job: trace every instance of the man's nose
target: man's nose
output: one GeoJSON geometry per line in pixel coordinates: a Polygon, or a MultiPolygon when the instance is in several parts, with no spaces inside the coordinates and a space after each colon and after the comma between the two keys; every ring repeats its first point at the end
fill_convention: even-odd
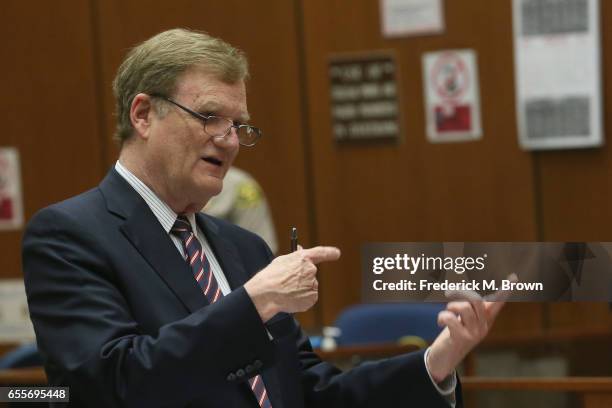
{"type": "Polygon", "coordinates": [[[227,148],[233,147],[237,147],[239,144],[239,139],[236,127],[235,129],[233,126],[226,135],[222,136],[214,136],[213,140],[218,146],[229,147],[227,148]]]}

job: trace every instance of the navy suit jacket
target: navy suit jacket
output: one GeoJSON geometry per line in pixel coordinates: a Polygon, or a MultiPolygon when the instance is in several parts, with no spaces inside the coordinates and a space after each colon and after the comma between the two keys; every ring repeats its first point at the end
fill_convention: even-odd
{"type": "Polygon", "coordinates": [[[307,338],[291,315],[280,313],[264,325],[242,285],[272,260],[272,254],[261,238],[232,224],[201,214],[197,214],[198,225],[206,236],[232,288],[232,292],[214,304],[209,304],[178,251],[146,203],[115,170],[111,170],[99,187],[42,210],[35,215],[27,227],[23,244],[23,263],[30,313],[51,386],[70,386],[71,405],[109,407],[158,407],[173,406],[254,408],[258,406],[246,380],[257,373],[262,374],[273,408],[325,407],[448,407],[427,376],[422,351],[363,365],[345,373],[320,359],[312,350],[307,338]]]}

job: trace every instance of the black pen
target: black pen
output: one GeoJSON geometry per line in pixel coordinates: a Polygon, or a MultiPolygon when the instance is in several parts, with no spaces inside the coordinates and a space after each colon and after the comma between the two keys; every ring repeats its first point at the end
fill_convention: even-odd
{"type": "Polygon", "coordinates": [[[293,252],[297,251],[298,245],[298,236],[297,229],[296,227],[292,227],[291,234],[291,252],[293,252]]]}

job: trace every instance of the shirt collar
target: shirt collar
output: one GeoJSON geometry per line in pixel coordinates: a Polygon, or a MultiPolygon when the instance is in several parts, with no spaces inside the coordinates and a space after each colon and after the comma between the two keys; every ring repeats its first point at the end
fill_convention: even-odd
{"type": "MultiPolygon", "coordinates": [[[[175,212],[162,200],[143,182],[136,176],[118,161],[115,163],[115,169],[135,190],[144,200],[167,233],[169,234],[177,218],[178,214],[175,212]]],[[[194,213],[185,214],[191,225],[192,229],[197,237],[197,226],[194,213]]]]}

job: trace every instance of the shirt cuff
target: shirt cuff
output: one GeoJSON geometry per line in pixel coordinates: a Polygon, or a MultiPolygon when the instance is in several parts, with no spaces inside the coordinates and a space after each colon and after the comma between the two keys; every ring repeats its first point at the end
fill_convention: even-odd
{"type": "Polygon", "coordinates": [[[431,375],[431,374],[427,365],[427,358],[431,348],[427,348],[426,352],[424,354],[424,360],[427,373],[431,381],[436,389],[446,400],[452,408],[455,408],[456,403],[455,392],[456,387],[457,383],[456,370],[439,383],[436,382],[431,375]]]}

